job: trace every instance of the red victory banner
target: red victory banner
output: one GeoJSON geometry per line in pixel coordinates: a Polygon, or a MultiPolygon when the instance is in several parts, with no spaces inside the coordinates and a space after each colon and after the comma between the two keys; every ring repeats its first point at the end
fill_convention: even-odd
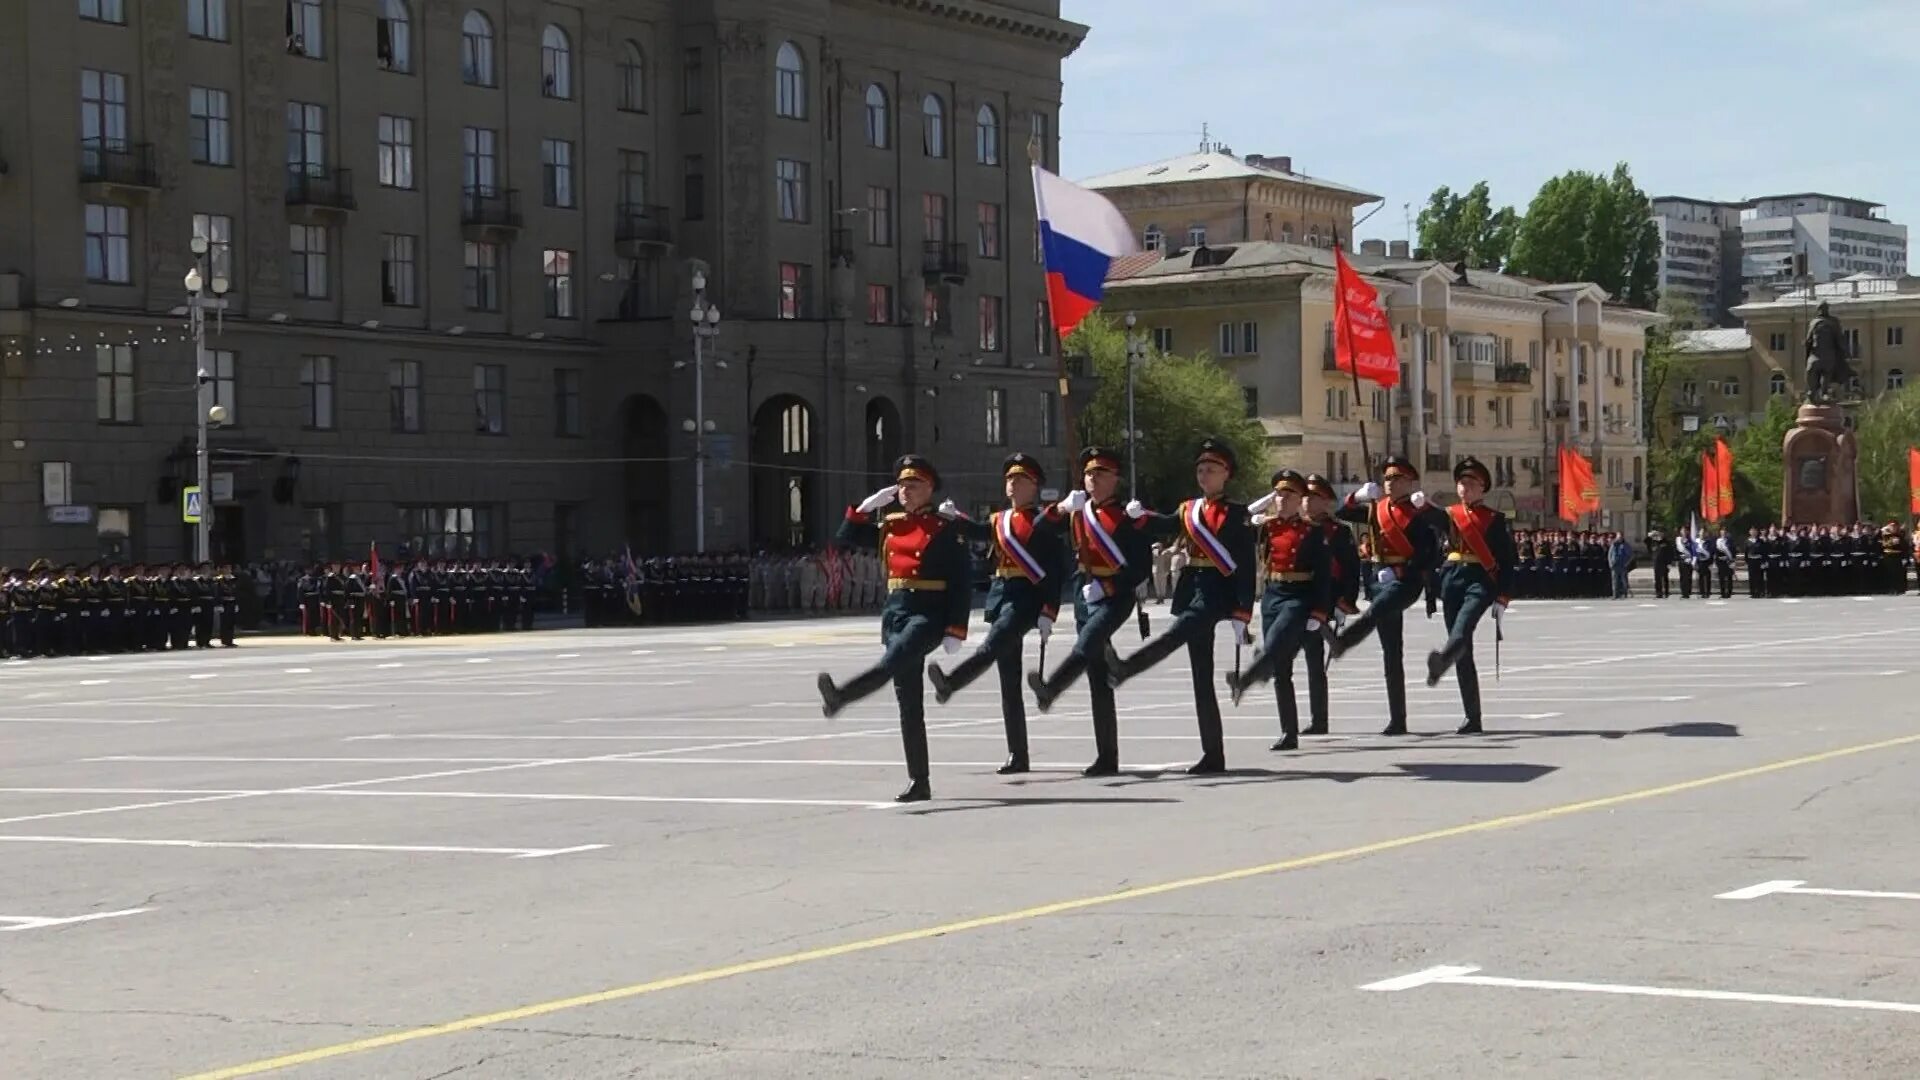
{"type": "Polygon", "coordinates": [[[1719,497],[1718,469],[1711,450],[1703,450],[1700,457],[1701,477],[1699,509],[1699,515],[1702,520],[1710,524],[1719,521],[1721,516],[1719,497]]]}
{"type": "Polygon", "coordinates": [[[1715,455],[1718,507],[1722,518],[1731,517],[1734,512],[1733,479],[1733,454],[1725,439],[1716,439],[1715,455]]]}
{"type": "Polygon", "coordinates": [[[1572,447],[1562,446],[1559,451],[1560,493],[1560,518],[1576,523],[1581,515],[1598,511],[1601,506],[1600,492],[1595,482],[1591,464],[1572,447]]]}
{"type": "Polygon", "coordinates": [[[1336,246],[1335,341],[1336,368],[1373,382],[1384,388],[1391,388],[1398,382],[1399,372],[1396,345],[1391,326],[1380,306],[1377,290],[1363,280],[1347,261],[1342,250],[1336,246]]]}
{"type": "Polygon", "coordinates": [[[1920,448],[1910,448],[1909,453],[1910,493],[1910,512],[1916,515],[1920,515],[1920,448]]]}

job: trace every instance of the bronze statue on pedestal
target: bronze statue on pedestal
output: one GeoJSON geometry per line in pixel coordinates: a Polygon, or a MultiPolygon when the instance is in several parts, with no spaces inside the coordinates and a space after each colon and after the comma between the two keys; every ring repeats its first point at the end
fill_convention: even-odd
{"type": "Polygon", "coordinates": [[[1828,302],[1822,301],[1818,307],[1816,316],[1809,325],[1805,342],[1806,354],[1806,403],[1820,405],[1835,403],[1839,391],[1849,386],[1856,375],[1848,362],[1845,337],[1839,320],[1830,314],[1828,302]]]}

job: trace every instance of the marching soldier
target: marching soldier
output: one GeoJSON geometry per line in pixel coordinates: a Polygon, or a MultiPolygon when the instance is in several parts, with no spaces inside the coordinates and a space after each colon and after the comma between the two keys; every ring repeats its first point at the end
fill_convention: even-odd
{"type": "Polygon", "coordinates": [[[1177,537],[1189,553],[1188,564],[1174,588],[1173,625],[1123,661],[1109,651],[1109,681],[1115,688],[1163,661],[1184,645],[1191,668],[1202,756],[1187,772],[1199,776],[1225,771],[1223,726],[1214,683],[1214,630],[1220,621],[1230,621],[1237,657],[1250,623],[1255,588],[1254,537],[1246,505],[1227,498],[1225,492],[1238,464],[1229,445],[1212,438],[1203,441],[1195,457],[1195,474],[1201,497],[1181,503],[1175,515],[1162,516],[1149,512],[1136,500],[1125,509],[1142,533],[1165,540],[1177,537]]]}
{"type": "Polygon", "coordinates": [[[1476,735],[1482,731],[1481,698],[1472,648],[1474,632],[1481,618],[1490,610],[1497,625],[1510,603],[1500,584],[1514,564],[1516,553],[1506,515],[1483,504],[1491,485],[1491,474],[1484,464],[1468,456],[1453,470],[1460,502],[1446,509],[1450,540],[1442,588],[1448,639],[1441,649],[1429,654],[1427,686],[1435,686],[1450,668],[1456,672],[1466,720],[1455,733],[1476,735]]]}
{"type": "Polygon", "coordinates": [[[326,613],[325,617],[327,636],[334,642],[340,641],[348,621],[349,597],[347,576],[342,564],[336,562],[329,565],[321,584],[326,613]]]}
{"type": "Polygon", "coordinates": [[[217,568],[212,582],[215,602],[218,612],[218,636],[222,646],[228,648],[234,647],[236,630],[240,615],[239,583],[231,564],[223,563],[217,568]]]}
{"type": "Polygon", "coordinates": [[[828,718],[892,680],[900,710],[900,722],[910,784],[896,799],[905,803],[930,799],[928,747],[924,716],[922,663],[935,648],[956,653],[966,637],[971,608],[971,569],[961,530],[935,510],[932,500],[938,485],[938,473],[926,458],[909,453],[894,463],[895,484],[877,491],[847,513],[836,540],[843,547],[882,547],[888,566],[890,596],[881,621],[886,650],[880,661],[840,687],[827,672],[820,673],[817,682],[828,718]],[[897,502],[901,509],[876,519],[876,512],[897,502]]]}
{"type": "Polygon", "coordinates": [[[1083,449],[1079,459],[1084,485],[1047,511],[1050,521],[1068,522],[1077,566],[1076,643],[1066,659],[1048,676],[1037,670],[1028,674],[1028,683],[1043,714],[1082,673],[1087,674],[1096,747],[1096,760],[1081,772],[1084,777],[1114,776],[1119,772],[1117,718],[1108,672],[1111,638],[1135,611],[1136,591],[1151,568],[1151,539],[1116,497],[1122,459],[1112,450],[1096,446],[1083,449]]]}
{"type": "Polygon", "coordinates": [[[1383,656],[1389,716],[1383,735],[1407,734],[1403,644],[1403,612],[1420,598],[1439,557],[1439,543],[1424,494],[1417,489],[1419,474],[1405,457],[1388,457],[1383,470],[1385,488],[1370,481],[1349,498],[1338,516],[1347,521],[1368,524],[1378,547],[1370,608],[1337,635],[1330,655],[1337,660],[1378,628],[1383,656]]]}
{"type": "Polygon", "coordinates": [[[1273,494],[1253,504],[1262,511],[1251,518],[1265,562],[1267,584],[1262,600],[1263,646],[1243,675],[1231,673],[1227,681],[1234,703],[1238,706],[1246,689],[1275,678],[1282,736],[1270,749],[1287,752],[1298,747],[1299,711],[1292,676],[1294,657],[1308,641],[1317,642],[1331,612],[1336,592],[1326,528],[1301,513],[1303,498],[1309,494],[1308,480],[1292,469],[1281,469],[1272,475],[1273,494]]]}
{"type": "MultiPolygon", "coordinates": [[[[1057,522],[1049,521],[1037,505],[1038,493],[1046,478],[1036,458],[1017,452],[1004,460],[1003,471],[1008,508],[994,513],[985,526],[960,518],[955,522],[965,539],[992,542],[996,555],[995,577],[987,595],[985,613],[990,627],[982,646],[948,673],[929,663],[926,672],[941,705],[991,667],[997,666],[1009,757],[997,773],[1004,775],[1028,772],[1030,765],[1021,674],[1021,647],[1028,630],[1038,629],[1043,645],[1052,632],[1067,561],[1057,522]]],[[[948,502],[941,511],[950,517],[958,514],[948,502]]]]}
{"type": "Polygon", "coordinates": [[[1331,614],[1332,626],[1323,625],[1320,633],[1307,634],[1304,645],[1307,666],[1310,719],[1304,735],[1324,735],[1329,733],[1329,697],[1327,673],[1327,650],[1331,633],[1359,610],[1357,606],[1362,576],[1360,555],[1351,529],[1335,516],[1338,500],[1331,483],[1321,474],[1311,473],[1306,476],[1307,493],[1306,514],[1321,531],[1327,549],[1333,593],[1331,614]]]}

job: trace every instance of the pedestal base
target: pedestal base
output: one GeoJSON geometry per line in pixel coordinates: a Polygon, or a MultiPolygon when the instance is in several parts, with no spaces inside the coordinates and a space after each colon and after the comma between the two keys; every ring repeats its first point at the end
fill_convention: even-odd
{"type": "Polygon", "coordinates": [[[1794,429],[1788,432],[1783,443],[1783,493],[1782,522],[1795,525],[1850,525],[1859,520],[1857,489],[1857,447],[1852,433],[1845,428],[1843,409],[1833,405],[1801,405],[1794,429]]]}

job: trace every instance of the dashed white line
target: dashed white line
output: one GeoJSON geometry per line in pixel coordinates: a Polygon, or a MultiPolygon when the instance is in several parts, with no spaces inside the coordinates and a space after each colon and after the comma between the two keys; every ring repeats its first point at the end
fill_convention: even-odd
{"type": "Polygon", "coordinates": [[[399,662],[389,662],[376,665],[377,669],[394,669],[402,667],[404,665],[399,662]]]}
{"type": "Polygon", "coordinates": [[[87,679],[80,681],[78,685],[85,686],[95,686],[108,684],[112,681],[108,679],[87,679]]]}
{"type": "Polygon", "coordinates": [[[312,669],[303,667],[293,668],[285,669],[285,673],[290,674],[308,674],[312,672],[312,669]]]}
{"type": "Polygon", "coordinates": [[[194,673],[187,677],[192,680],[204,680],[218,678],[220,673],[194,673]]]}
{"type": "Polygon", "coordinates": [[[472,664],[483,664],[491,662],[491,658],[481,657],[477,657],[473,658],[468,658],[465,663],[472,664]]]}

